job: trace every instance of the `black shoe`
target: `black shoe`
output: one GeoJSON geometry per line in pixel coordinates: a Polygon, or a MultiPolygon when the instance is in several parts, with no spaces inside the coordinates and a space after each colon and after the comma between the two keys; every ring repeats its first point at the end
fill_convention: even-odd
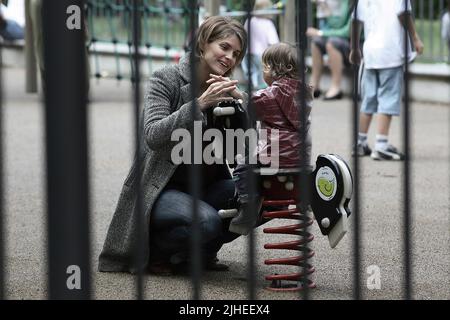
{"type": "Polygon", "coordinates": [[[338,100],[342,99],[343,95],[342,91],[340,91],[335,95],[330,97],[324,96],[323,100],[326,101],[334,100],[338,100]]]}
{"type": "Polygon", "coordinates": [[[207,260],[205,264],[205,270],[210,271],[217,271],[219,272],[226,271],[230,270],[228,266],[224,264],[218,263],[218,260],[215,256],[215,258],[207,260]]]}
{"type": "Polygon", "coordinates": [[[170,264],[170,263],[163,261],[156,261],[158,262],[153,262],[149,263],[148,268],[148,272],[155,275],[162,276],[168,276],[173,274],[173,270],[170,264]]]}
{"type": "MultiPolygon", "coordinates": [[[[203,262],[203,270],[208,271],[224,272],[229,270],[228,266],[224,264],[218,263],[218,259],[216,257],[208,259],[207,260],[203,262]]],[[[183,261],[183,262],[176,264],[171,264],[170,266],[170,270],[171,274],[176,275],[188,275],[190,274],[191,266],[191,262],[189,261],[183,261]]]]}
{"type": "MultiPolygon", "coordinates": [[[[371,155],[372,151],[368,144],[358,143],[356,147],[356,155],[360,157],[368,156],[371,155]]],[[[353,149],[352,154],[353,158],[355,156],[355,152],[353,149]]]]}
{"type": "Polygon", "coordinates": [[[320,96],[322,93],[323,92],[319,89],[315,89],[313,92],[314,99],[315,98],[321,97],[320,96]]]}

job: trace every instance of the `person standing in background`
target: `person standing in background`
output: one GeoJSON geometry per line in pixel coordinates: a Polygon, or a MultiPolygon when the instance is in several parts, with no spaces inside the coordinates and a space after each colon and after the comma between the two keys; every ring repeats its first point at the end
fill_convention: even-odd
{"type": "Polygon", "coordinates": [[[11,41],[20,40],[24,39],[25,33],[24,34],[25,20],[24,14],[25,10],[24,5],[24,0],[2,0],[0,8],[0,36],[5,40],[11,41]]]}
{"type": "MultiPolygon", "coordinates": [[[[261,61],[264,50],[273,44],[279,43],[279,38],[276,27],[271,19],[267,16],[252,16],[250,30],[250,41],[249,52],[246,53],[251,55],[251,67],[250,67],[252,86],[254,90],[256,90],[267,87],[262,76],[263,73],[261,61]]],[[[271,8],[273,5],[270,0],[256,0],[254,7],[255,11],[271,8]]],[[[244,72],[244,76],[246,79],[249,69],[247,55],[242,62],[242,68],[244,72]]],[[[244,26],[248,33],[248,21],[246,21],[244,26]]]]}
{"type": "Polygon", "coordinates": [[[359,130],[355,156],[370,156],[375,160],[404,160],[405,155],[388,143],[388,138],[392,117],[400,115],[402,96],[405,58],[410,62],[419,54],[423,53],[424,46],[415,28],[411,10],[410,0],[392,0],[384,2],[377,0],[360,0],[354,14],[352,37],[352,48],[349,58],[350,62],[358,65],[364,56],[364,65],[361,83],[362,91],[362,99],[359,123],[359,130]],[[367,134],[374,114],[377,114],[377,130],[375,146],[373,152],[369,146],[367,134]],[[411,44],[407,49],[407,56],[405,57],[405,32],[405,27],[416,51],[412,51],[411,44]],[[362,26],[364,30],[364,37],[363,54],[359,46],[362,26]]]}

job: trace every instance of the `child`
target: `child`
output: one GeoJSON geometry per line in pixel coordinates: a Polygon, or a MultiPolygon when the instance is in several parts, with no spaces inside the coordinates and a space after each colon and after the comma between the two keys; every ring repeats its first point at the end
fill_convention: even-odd
{"type": "MultiPolygon", "coordinates": [[[[350,62],[359,64],[361,57],[361,52],[359,47],[360,23],[363,23],[365,39],[363,48],[364,64],[364,70],[361,84],[362,90],[362,99],[359,128],[358,141],[356,148],[356,156],[370,156],[375,160],[403,160],[405,156],[393,146],[388,143],[388,137],[392,116],[398,116],[400,112],[402,93],[403,71],[405,59],[405,51],[404,26],[406,26],[417,53],[421,54],[423,50],[423,44],[415,29],[411,11],[411,5],[409,0],[394,0],[386,1],[360,0],[357,6],[357,10],[354,14],[353,28],[352,33],[357,36],[351,39],[354,44],[350,53],[350,62]],[[373,153],[367,142],[367,134],[374,113],[377,113],[377,129],[376,142],[373,153]],[[407,4],[407,11],[404,10],[407,4]]],[[[408,58],[410,62],[415,58],[416,54],[408,45],[408,58]]]]}
{"type": "MultiPolygon", "coordinates": [[[[261,124],[261,129],[267,130],[267,141],[258,141],[257,153],[261,160],[271,151],[270,159],[278,158],[278,164],[280,168],[299,167],[301,162],[309,166],[311,155],[311,139],[309,131],[310,125],[310,114],[312,102],[312,87],[306,87],[305,98],[306,104],[300,108],[304,112],[306,139],[302,143],[299,132],[302,124],[299,113],[299,91],[303,87],[301,82],[298,78],[299,72],[296,47],[286,43],[279,43],[271,46],[265,50],[262,57],[263,69],[263,78],[269,87],[258,91],[252,96],[252,102],[261,124]],[[279,130],[278,142],[279,150],[277,155],[275,150],[270,148],[274,138],[270,135],[273,129],[279,130]]],[[[236,189],[240,206],[238,215],[231,220],[229,231],[241,234],[247,234],[256,224],[259,214],[259,210],[249,214],[246,210],[248,203],[255,200],[248,197],[246,180],[248,164],[238,164],[233,173],[233,178],[236,184],[236,189]]]]}

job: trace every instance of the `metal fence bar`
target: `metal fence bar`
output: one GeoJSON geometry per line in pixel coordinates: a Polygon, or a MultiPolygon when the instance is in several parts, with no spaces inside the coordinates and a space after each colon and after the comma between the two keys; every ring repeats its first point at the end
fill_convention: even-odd
{"type": "Polygon", "coordinates": [[[90,299],[89,247],[89,205],[88,196],[89,192],[87,156],[87,115],[86,111],[87,95],[85,82],[86,62],[84,53],[85,35],[83,27],[83,0],[61,0],[57,1],[43,1],[43,25],[45,76],[45,111],[47,166],[48,234],[49,299],[90,299]]]}
{"type": "Polygon", "coordinates": [[[410,43],[407,18],[409,1],[406,0],[404,10],[405,10],[403,23],[404,27],[404,62],[405,66],[404,75],[404,111],[405,113],[403,119],[403,140],[405,153],[403,179],[404,177],[403,188],[403,202],[404,244],[404,266],[405,270],[404,281],[404,296],[408,301],[412,296],[412,287],[411,283],[412,279],[412,261],[411,254],[412,244],[410,236],[411,216],[411,202],[410,173],[410,112],[409,89],[409,66],[408,51],[410,43]]]}
{"type": "MultiPolygon", "coordinates": [[[[360,236],[360,220],[359,216],[360,210],[360,194],[359,173],[360,163],[358,155],[356,157],[359,127],[359,105],[358,101],[359,89],[359,70],[360,66],[353,64],[353,83],[352,106],[353,113],[352,124],[352,135],[351,140],[353,143],[353,151],[355,155],[353,158],[353,174],[354,182],[353,205],[352,211],[354,220],[353,225],[353,239],[352,243],[353,255],[353,298],[357,300],[361,299],[360,284],[361,251],[360,248],[361,243],[360,236]]],[[[358,0],[356,0],[354,4],[354,16],[352,24],[352,32],[351,36],[352,40],[352,49],[355,50],[356,46],[356,39],[359,39],[360,29],[359,29],[357,12],[358,8],[358,0]]]]}
{"type": "MultiPolygon", "coordinates": [[[[255,111],[253,108],[251,96],[253,91],[252,74],[252,60],[253,58],[251,54],[251,20],[253,16],[252,12],[253,8],[253,1],[249,0],[246,0],[245,3],[247,27],[247,44],[248,42],[247,51],[248,53],[246,58],[248,67],[247,78],[247,91],[249,95],[248,104],[247,108],[248,112],[249,128],[253,128],[256,118],[255,111]]],[[[256,291],[255,286],[256,282],[255,247],[255,240],[254,229],[252,229],[248,236],[248,252],[249,256],[248,263],[248,270],[247,274],[248,278],[248,296],[249,300],[256,300],[256,291]]],[[[248,194],[250,195],[250,199],[255,198],[251,195],[255,195],[257,190],[256,181],[257,177],[254,171],[256,167],[255,165],[250,163],[247,178],[248,176],[248,194]]],[[[249,205],[246,209],[250,212],[258,210],[254,201],[249,201],[249,205]]],[[[251,148],[248,152],[250,157],[251,148]]],[[[250,217],[250,214],[246,215],[250,217]]]]}
{"type": "Polygon", "coordinates": [[[197,1],[193,0],[189,0],[189,10],[190,26],[192,34],[192,43],[190,55],[191,96],[192,100],[191,116],[194,121],[189,129],[192,139],[191,147],[190,186],[192,201],[192,219],[191,234],[192,234],[190,246],[191,250],[191,265],[192,299],[197,300],[201,299],[201,275],[202,277],[201,233],[199,217],[199,201],[201,188],[202,174],[199,165],[195,163],[195,154],[196,150],[195,145],[200,141],[196,141],[194,131],[195,129],[194,122],[199,120],[197,114],[197,110],[198,106],[195,97],[197,96],[199,85],[197,77],[197,67],[194,40],[196,40],[195,34],[198,26],[197,1]]]}
{"type": "MultiPolygon", "coordinates": [[[[305,72],[306,69],[305,56],[307,48],[307,41],[306,32],[308,21],[308,7],[306,1],[300,1],[296,1],[297,14],[296,25],[297,23],[296,36],[299,55],[298,54],[299,64],[299,78],[301,82],[301,87],[299,91],[299,112],[300,122],[299,135],[302,147],[306,145],[307,133],[307,120],[305,111],[306,107],[306,77],[305,72]]],[[[303,300],[309,300],[309,295],[308,258],[308,244],[307,237],[309,226],[306,224],[304,232],[299,235],[301,243],[305,243],[301,247],[301,255],[302,259],[299,266],[301,276],[300,281],[302,289],[300,293],[303,300]]],[[[301,159],[299,164],[300,170],[299,180],[300,192],[298,199],[307,203],[311,203],[311,192],[309,184],[309,175],[307,171],[310,163],[305,163],[307,156],[306,148],[303,147],[300,151],[301,159]]],[[[303,214],[307,215],[307,212],[302,212],[303,214]]]]}
{"type": "MultiPolygon", "coordinates": [[[[133,73],[132,77],[133,91],[134,117],[135,133],[135,144],[136,166],[138,173],[142,172],[141,167],[142,167],[143,157],[140,151],[140,147],[142,136],[140,124],[140,78],[140,61],[139,56],[140,30],[139,5],[142,0],[133,0],[132,5],[132,34],[133,54],[132,67],[133,73]]],[[[143,236],[145,231],[142,229],[146,226],[143,207],[143,201],[141,183],[140,177],[133,181],[134,185],[134,189],[137,195],[136,202],[137,218],[135,222],[136,226],[138,243],[135,254],[135,260],[137,272],[136,283],[136,298],[140,300],[144,299],[143,280],[143,271],[146,261],[143,260],[145,247],[143,236]]]]}

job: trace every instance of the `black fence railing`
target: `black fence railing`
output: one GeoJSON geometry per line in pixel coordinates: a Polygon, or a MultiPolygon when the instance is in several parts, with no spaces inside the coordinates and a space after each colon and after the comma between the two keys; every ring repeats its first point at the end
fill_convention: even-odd
{"type": "MultiPolygon", "coordinates": [[[[60,0],[56,2],[43,1],[43,19],[45,63],[44,86],[45,91],[46,165],[48,232],[48,299],[92,299],[92,286],[89,268],[91,258],[89,187],[87,128],[86,60],[84,54],[76,54],[84,51],[85,35],[82,27],[74,30],[66,27],[67,8],[83,8],[85,0],[60,0]]],[[[411,115],[408,58],[409,43],[408,32],[405,24],[404,112],[402,127],[404,149],[402,202],[403,210],[403,251],[404,278],[402,291],[404,299],[412,299],[413,268],[411,227],[412,223],[411,160],[411,115]]],[[[135,136],[136,172],[141,173],[144,165],[141,150],[144,139],[141,125],[142,117],[140,83],[141,85],[139,50],[141,22],[137,8],[143,1],[128,1],[132,30],[131,45],[133,61],[133,104],[135,136]]],[[[198,216],[202,176],[200,166],[192,165],[189,174],[193,221],[190,230],[192,234],[190,247],[191,258],[192,300],[202,299],[202,257],[200,220],[198,216]]],[[[360,159],[354,156],[350,176],[353,189],[352,203],[353,299],[363,299],[360,270],[362,253],[360,212],[363,207],[360,186],[360,159]]],[[[307,43],[306,34],[308,11],[305,1],[295,1],[295,17],[300,79],[302,84],[298,99],[300,119],[294,119],[302,124],[299,133],[302,144],[306,144],[307,134],[304,129],[308,120],[302,111],[307,99],[305,64],[307,43]]],[[[133,253],[132,262],[136,267],[136,299],[153,298],[146,297],[143,283],[146,263],[144,256],[143,228],[148,228],[146,217],[142,204],[145,200],[142,194],[141,176],[134,180],[133,190],[137,193],[137,220],[134,221],[138,246],[133,253]]],[[[287,264],[293,264],[298,271],[293,280],[301,285],[296,287],[302,299],[310,299],[309,264],[308,225],[298,233],[299,225],[295,225],[293,233],[301,245],[295,244],[293,250],[300,251],[300,256],[287,264]]],[[[357,154],[357,149],[360,107],[359,92],[359,67],[354,65],[353,70],[352,125],[351,142],[357,154]]],[[[299,166],[298,183],[300,192],[294,198],[294,205],[300,207],[300,198],[316,210],[310,174],[305,174],[305,163],[301,162],[299,166]]],[[[257,299],[255,275],[257,270],[255,262],[256,256],[254,233],[250,232],[248,239],[248,299],[257,299]]],[[[8,297],[4,287],[4,247],[5,233],[3,204],[0,200],[0,298],[8,297]]],[[[198,79],[195,51],[191,51],[191,97],[197,97],[200,84],[198,79]]],[[[257,194],[261,178],[255,174],[255,166],[250,166],[249,177],[249,195],[257,194]]],[[[197,30],[197,1],[189,0],[188,5],[190,9],[189,22],[192,31],[197,30]]],[[[254,125],[257,117],[250,98],[248,108],[249,124],[254,125]]],[[[198,101],[193,98],[191,116],[195,121],[198,117],[198,101]]],[[[246,1],[247,20],[252,20],[250,1],[246,1]]],[[[247,209],[250,213],[258,210],[256,203],[251,202],[247,209]]],[[[247,92],[253,93],[250,69],[247,92]]],[[[318,222],[325,226],[332,218],[322,219],[318,222]]],[[[192,145],[191,160],[195,164],[195,149],[192,145]]],[[[0,110],[3,96],[0,81],[0,110]]],[[[300,219],[297,211],[291,219],[300,219]]],[[[0,161],[0,178],[4,175],[0,161]]],[[[433,13],[434,7],[430,5],[429,12],[433,13]]],[[[189,129],[194,137],[194,126],[189,129]]],[[[355,21],[359,17],[355,8],[355,21]]],[[[0,180],[0,193],[4,189],[0,180]]],[[[80,22],[84,20],[81,9],[80,22]]],[[[403,2],[408,13],[407,1],[403,2]]],[[[286,190],[294,189],[285,184],[286,190]]],[[[275,287],[281,291],[287,288],[275,287]]],[[[250,66],[252,57],[248,56],[250,66]]]]}

